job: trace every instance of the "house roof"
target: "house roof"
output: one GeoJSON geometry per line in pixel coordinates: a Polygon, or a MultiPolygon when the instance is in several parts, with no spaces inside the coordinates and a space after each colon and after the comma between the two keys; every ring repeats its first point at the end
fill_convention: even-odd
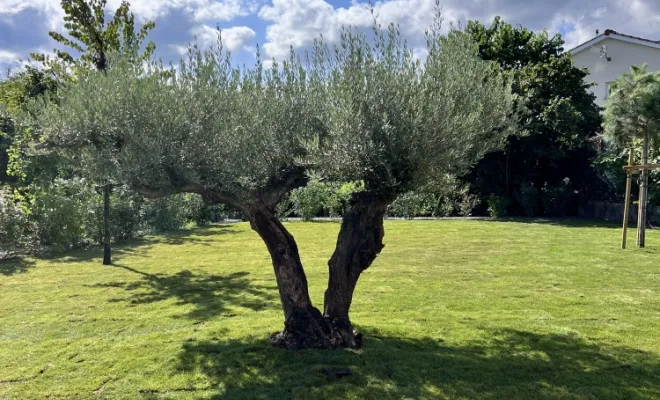
{"type": "Polygon", "coordinates": [[[576,54],[597,44],[608,38],[636,44],[658,49],[660,49],[660,41],[656,41],[630,35],[620,33],[611,29],[607,29],[604,33],[568,51],[571,54],[576,54]]]}

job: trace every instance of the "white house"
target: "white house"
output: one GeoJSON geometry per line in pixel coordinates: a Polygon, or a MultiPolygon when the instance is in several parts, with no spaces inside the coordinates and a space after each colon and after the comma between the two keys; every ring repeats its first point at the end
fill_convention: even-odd
{"type": "Polygon", "coordinates": [[[598,105],[603,106],[610,92],[610,86],[621,74],[629,72],[631,65],[648,64],[648,71],[660,71],[660,41],[656,41],[623,34],[608,29],[603,33],[569,51],[576,66],[588,68],[590,74],[586,79],[598,85],[591,88],[592,92],[596,95],[598,105]]]}

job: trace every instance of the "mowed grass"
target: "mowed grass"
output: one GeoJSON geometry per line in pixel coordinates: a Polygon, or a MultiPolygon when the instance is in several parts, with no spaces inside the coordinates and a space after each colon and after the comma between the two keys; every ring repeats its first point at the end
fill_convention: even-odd
{"type": "MultiPolygon", "coordinates": [[[[660,233],[649,232],[647,249],[633,249],[619,250],[620,231],[615,226],[566,221],[548,223],[471,221],[387,221],[384,252],[360,280],[353,303],[352,320],[365,335],[364,347],[357,351],[288,351],[269,347],[267,335],[282,328],[283,319],[270,260],[264,245],[247,224],[220,225],[131,243],[115,249],[115,267],[102,266],[98,247],[52,258],[0,264],[0,399],[459,399],[660,399],[660,233]],[[340,379],[326,377],[322,369],[349,367],[353,375],[340,379]]],[[[293,223],[286,224],[298,241],[314,301],[320,308],[327,278],[326,263],[334,247],[339,223],[293,223]]]]}

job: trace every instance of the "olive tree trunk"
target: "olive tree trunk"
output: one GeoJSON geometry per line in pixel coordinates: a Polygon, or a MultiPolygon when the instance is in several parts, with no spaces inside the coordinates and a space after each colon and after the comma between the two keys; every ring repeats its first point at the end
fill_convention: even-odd
{"type": "Polygon", "coordinates": [[[260,236],[266,245],[271,257],[285,319],[283,331],[272,336],[271,341],[276,346],[292,349],[315,348],[333,348],[350,347],[345,343],[340,329],[334,326],[331,321],[324,317],[318,309],[313,306],[309,296],[307,279],[300,259],[296,242],[271,209],[262,204],[255,204],[244,208],[245,213],[250,222],[252,227],[260,236]]]}
{"type": "Polygon", "coordinates": [[[355,196],[349,209],[343,217],[335,251],[328,263],[329,267],[329,279],[324,301],[324,316],[336,326],[341,334],[346,347],[359,347],[361,343],[361,335],[357,334],[352,326],[349,313],[354,291],[360,275],[369,267],[384,247],[383,241],[384,233],[383,221],[388,206],[394,198],[393,196],[379,196],[373,193],[363,192],[355,196]]]}

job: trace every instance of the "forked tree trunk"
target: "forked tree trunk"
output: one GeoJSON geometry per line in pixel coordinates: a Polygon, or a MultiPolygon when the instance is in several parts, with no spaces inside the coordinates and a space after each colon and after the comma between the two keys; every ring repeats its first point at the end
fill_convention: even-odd
{"type": "Polygon", "coordinates": [[[354,331],[350,320],[349,313],[354,291],[359,277],[372,263],[384,247],[383,241],[384,233],[383,220],[388,206],[395,196],[379,196],[373,193],[363,192],[357,194],[346,214],[344,215],[335,250],[329,262],[329,281],[324,300],[324,315],[342,335],[345,347],[359,347],[361,343],[361,336],[354,331]]]}
{"type": "Polygon", "coordinates": [[[285,318],[284,330],[270,338],[275,346],[292,349],[315,348],[335,348],[346,347],[341,334],[328,320],[324,318],[319,310],[313,306],[309,296],[306,276],[300,259],[296,242],[277,217],[269,208],[262,204],[256,204],[242,208],[250,221],[252,228],[258,233],[265,243],[271,256],[285,318]]]}

